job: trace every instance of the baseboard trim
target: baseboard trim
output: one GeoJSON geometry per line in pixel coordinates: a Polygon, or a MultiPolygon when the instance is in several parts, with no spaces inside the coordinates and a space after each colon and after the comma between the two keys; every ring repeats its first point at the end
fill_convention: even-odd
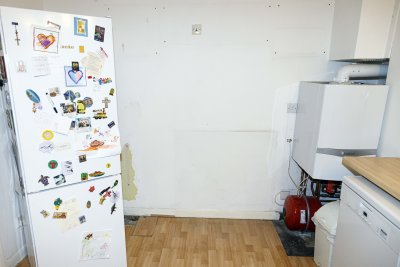
{"type": "Polygon", "coordinates": [[[27,255],[26,248],[24,245],[23,247],[18,250],[11,258],[7,259],[6,260],[6,266],[10,267],[14,267],[18,265],[18,264],[24,260],[27,255]]]}
{"type": "Polygon", "coordinates": [[[126,215],[139,216],[161,215],[166,216],[184,217],[207,218],[216,218],[239,219],[252,219],[275,220],[279,220],[279,213],[275,211],[236,211],[214,210],[198,210],[164,209],[141,208],[133,207],[125,207],[124,212],[126,215]]]}

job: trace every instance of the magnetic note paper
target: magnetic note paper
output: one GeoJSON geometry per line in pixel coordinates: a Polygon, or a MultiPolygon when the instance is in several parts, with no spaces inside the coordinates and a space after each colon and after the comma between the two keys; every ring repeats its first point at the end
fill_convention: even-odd
{"type": "Polygon", "coordinates": [[[80,260],[84,260],[105,259],[110,258],[110,250],[112,234],[112,230],[103,230],[105,231],[85,232],[82,234],[81,245],[81,251],[80,260]]]}
{"type": "Polygon", "coordinates": [[[32,59],[32,66],[33,76],[36,77],[41,76],[45,76],[50,74],[50,69],[48,57],[46,55],[44,56],[33,56],[32,59]]]}
{"type": "Polygon", "coordinates": [[[82,59],[82,64],[87,70],[87,75],[96,77],[100,77],[102,72],[105,60],[105,56],[99,51],[98,53],[93,52],[89,52],[88,51],[87,56],[82,59]]]}
{"type": "Polygon", "coordinates": [[[66,219],[58,221],[59,226],[61,231],[65,232],[76,227],[80,225],[79,217],[81,216],[81,212],[79,206],[79,204],[77,198],[71,198],[71,199],[64,201],[63,202],[61,206],[59,211],[66,212],[67,212],[68,215],[66,219]]]}
{"type": "Polygon", "coordinates": [[[52,53],[58,53],[59,32],[53,30],[35,27],[34,26],[33,33],[33,49],[36,51],[52,53]]]}

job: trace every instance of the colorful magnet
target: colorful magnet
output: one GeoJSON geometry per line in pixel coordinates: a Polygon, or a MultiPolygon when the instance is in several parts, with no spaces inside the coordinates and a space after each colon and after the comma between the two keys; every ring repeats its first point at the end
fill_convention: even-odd
{"type": "Polygon", "coordinates": [[[47,141],[45,141],[40,144],[39,145],[39,151],[43,152],[44,153],[50,153],[54,150],[55,146],[53,142],[47,141]]]}
{"type": "Polygon", "coordinates": [[[93,104],[93,102],[92,98],[88,97],[85,97],[83,100],[83,102],[86,107],[86,108],[90,108],[93,104]]]}
{"type": "Polygon", "coordinates": [[[91,207],[91,201],[87,201],[86,206],[89,210],[91,207]]]}
{"type": "Polygon", "coordinates": [[[71,64],[72,70],[74,71],[78,71],[79,69],[79,62],[73,61],[71,64]]]}
{"type": "Polygon", "coordinates": [[[89,174],[90,177],[99,177],[104,175],[105,173],[101,171],[96,171],[94,172],[89,174]]]}
{"type": "Polygon", "coordinates": [[[67,217],[67,212],[54,212],[53,215],[53,219],[66,219],[67,217]]]}
{"type": "Polygon", "coordinates": [[[81,173],[81,181],[87,181],[88,179],[88,173],[81,173]]]}
{"type": "Polygon", "coordinates": [[[50,169],[54,169],[58,167],[58,162],[55,160],[51,160],[48,162],[48,166],[50,169]]]}
{"type": "Polygon", "coordinates": [[[111,167],[111,163],[107,163],[106,166],[106,168],[110,168],[111,167]]]}
{"type": "Polygon", "coordinates": [[[39,178],[38,182],[44,184],[42,185],[47,186],[49,183],[48,178],[49,180],[49,176],[45,176],[41,175],[40,180],[39,178]]]}
{"type": "Polygon", "coordinates": [[[94,148],[99,147],[105,144],[104,143],[103,141],[95,140],[89,143],[90,147],[94,148]]]}
{"type": "Polygon", "coordinates": [[[75,94],[72,90],[68,90],[63,94],[65,99],[66,100],[70,100],[72,102],[76,99],[76,95],[75,94]]]}
{"type": "Polygon", "coordinates": [[[76,121],[74,120],[72,120],[70,126],[70,130],[74,130],[76,125],[76,121]]]}
{"type": "Polygon", "coordinates": [[[113,203],[117,203],[120,197],[120,193],[117,191],[112,191],[112,194],[110,198],[110,202],[113,203]]]}
{"type": "Polygon", "coordinates": [[[74,34],[80,36],[87,37],[88,35],[88,20],[83,18],[75,17],[74,18],[74,34]]]}
{"type": "Polygon", "coordinates": [[[76,98],[80,98],[81,96],[82,95],[78,92],[75,92],[75,94],[76,98]]]}
{"type": "Polygon", "coordinates": [[[114,88],[111,88],[109,92],[110,97],[111,96],[114,96],[115,90],[114,88]]]}
{"type": "Polygon", "coordinates": [[[114,203],[111,208],[111,214],[113,214],[116,210],[116,204],[114,203]]]}
{"type": "Polygon", "coordinates": [[[57,211],[62,203],[62,199],[58,198],[54,201],[55,208],[57,211]]]}
{"type": "Polygon", "coordinates": [[[93,238],[93,233],[90,233],[86,235],[85,240],[89,240],[93,238]]]}
{"type": "Polygon", "coordinates": [[[24,61],[20,60],[17,62],[17,72],[26,72],[26,69],[24,61]]]}
{"type": "Polygon", "coordinates": [[[114,185],[113,183],[112,189],[117,186],[119,182],[117,181],[119,180],[115,180],[114,185]]]}
{"type": "Polygon", "coordinates": [[[94,39],[95,41],[104,42],[105,28],[100,26],[95,25],[97,26],[95,26],[95,30],[94,39]]]}
{"type": "Polygon", "coordinates": [[[99,204],[103,205],[104,202],[106,198],[104,197],[106,196],[102,196],[99,201],[99,204]]]}
{"type": "Polygon", "coordinates": [[[82,224],[86,222],[86,219],[84,215],[82,216],[80,216],[79,219],[80,224],[82,224]]]}
{"type": "Polygon", "coordinates": [[[94,192],[95,190],[95,186],[91,186],[89,189],[89,192],[94,192]]]}
{"type": "Polygon", "coordinates": [[[85,51],[85,47],[83,46],[79,46],[79,53],[84,53],[85,51]]]}
{"type": "Polygon", "coordinates": [[[86,156],[87,155],[80,155],[79,158],[79,162],[82,163],[87,161],[86,156]]]}
{"type": "Polygon", "coordinates": [[[34,103],[39,104],[40,102],[40,97],[31,89],[27,89],[26,92],[26,94],[30,100],[34,103]]]}
{"type": "Polygon", "coordinates": [[[109,77],[105,77],[107,78],[100,78],[97,80],[99,84],[100,85],[109,84],[107,83],[112,83],[112,79],[109,77]]]}
{"type": "Polygon", "coordinates": [[[46,218],[50,215],[46,210],[42,210],[40,213],[42,214],[44,218],[46,218]]]}
{"type": "Polygon", "coordinates": [[[107,117],[107,113],[106,115],[105,109],[100,109],[102,110],[94,110],[92,111],[96,114],[92,117],[97,120],[98,119],[106,119],[107,117]]]}
{"type": "Polygon", "coordinates": [[[110,121],[112,122],[108,123],[108,127],[111,128],[114,126],[115,126],[115,122],[114,121],[110,121]]]}
{"type": "Polygon", "coordinates": [[[50,130],[47,130],[43,131],[42,135],[43,139],[47,140],[48,141],[52,140],[54,136],[54,133],[50,130]]]}
{"type": "Polygon", "coordinates": [[[101,195],[102,195],[108,191],[111,187],[108,187],[104,189],[98,194],[101,195]]]}
{"type": "Polygon", "coordinates": [[[50,96],[51,97],[55,97],[60,94],[59,88],[58,87],[54,87],[49,89],[48,88],[48,92],[50,96]]]}
{"type": "Polygon", "coordinates": [[[66,181],[64,174],[60,174],[58,175],[57,175],[53,177],[55,181],[56,186],[57,185],[60,185],[67,182],[66,181]]]}

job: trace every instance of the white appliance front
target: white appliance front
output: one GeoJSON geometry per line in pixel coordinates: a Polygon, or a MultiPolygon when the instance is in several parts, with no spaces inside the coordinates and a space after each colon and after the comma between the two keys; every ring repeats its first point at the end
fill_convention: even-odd
{"type": "Polygon", "coordinates": [[[117,175],[45,191],[29,194],[28,199],[30,207],[35,247],[38,266],[79,267],[97,267],[126,266],[126,257],[122,199],[121,176],[117,175]],[[118,196],[111,196],[102,201],[102,190],[112,190],[118,196]],[[52,216],[59,216],[58,220],[52,216]],[[65,214],[66,218],[61,217],[65,214]]]}
{"type": "Polygon", "coordinates": [[[373,184],[362,177],[345,177],[343,183],[337,230],[333,254],[332,267],[375,267],[379,266],[392,267],[399,266],[400,244],[400,202],[373,184]]]}

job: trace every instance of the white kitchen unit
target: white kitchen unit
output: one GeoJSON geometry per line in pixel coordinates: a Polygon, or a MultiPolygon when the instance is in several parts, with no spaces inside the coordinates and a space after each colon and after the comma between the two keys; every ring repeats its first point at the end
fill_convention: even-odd
{"type": "Polygon", "coordinates": [[[330,60],[344,60],[348,61],[369,60],[389,58],[398,14],[398,5],[396,5],[395,0],[335,0],[335,7],[331,41],[330,60]]]}
{"type": "Polygon", "coordinates": [[[312,82],[301,82],[299,92],[293,148],[293,158],[313,179],[341,181],[343,176],[351,173],[341,164],[343,156],[372,156],[376,155],[388,89],[386,85],[366,85],[344,84],[335,84],[312,82]]]}
{"type": "Polygon", "coordinates": [[[120,158],[121,150],[116,98],[112,25],[110,18],[84,16],[14,8],[0,7],[1,38],[8,84],[2,96],[10,112],[9,131],[15,138],[13,145],[18,163],[20,177],[14,177],[21,190],[24,227],[29,260],[32,267],[85,267],[126,266],[126,260],[120,158]]]}
{"type": "Polygon", "coordinates": [[[335,244],[333,252],[333,256],[332,267],[396,267],[400,266],[400,202],[396,199],[363,177],[348,176],[343,179],[343,183],[341,195],[341,199],[335,244]]]}

